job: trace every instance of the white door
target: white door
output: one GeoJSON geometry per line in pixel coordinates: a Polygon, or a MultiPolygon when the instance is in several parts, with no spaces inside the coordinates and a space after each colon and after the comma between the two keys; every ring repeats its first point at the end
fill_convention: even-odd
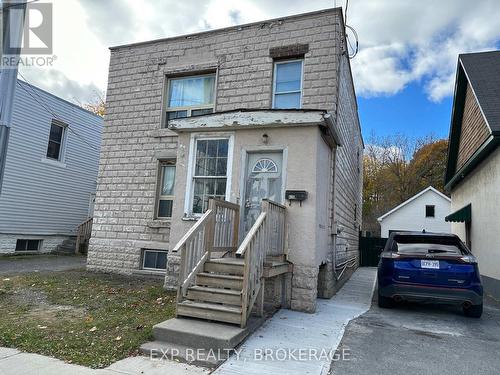
{"type": "Polygon", "coordinates": [[[276,202],[281,203],[283,199],[282,195],[283,179],[283,152],[256,152],[254,153],[248,153],[244,182],[245,186],[245,191],[243,205],[244,209],[242,226],[245,234],[249,231],[257,219],[261,212],[261,203],[262,199],[268,199],[276,202]]]}

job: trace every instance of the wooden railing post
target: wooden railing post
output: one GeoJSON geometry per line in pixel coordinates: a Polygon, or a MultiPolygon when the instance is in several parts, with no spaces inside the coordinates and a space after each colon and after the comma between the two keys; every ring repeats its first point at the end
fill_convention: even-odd
{"type": "Polygon", "coordinates": [[[209,208],[212,212],[212,214],[206,228],[207,233],[206,234],[206,250],[208,253],[208,259],[211,259],[211,254],[213,250],[214,246],[215,236],[215,230],[217,219],[218,213],[214,198],[209,198],[209,208]]]}

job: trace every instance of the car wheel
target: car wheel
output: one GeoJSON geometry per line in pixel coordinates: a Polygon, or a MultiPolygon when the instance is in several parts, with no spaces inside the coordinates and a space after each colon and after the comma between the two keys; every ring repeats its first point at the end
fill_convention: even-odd
{"type": "Polygon", "coordinates": [[[394,306],[394,301],[390,298],[383,296],[382,296],[379,291],[378,296],[378,306],[381,308],[390,308],[394,306]]]}
{"type": "Polygon", "coordinates": [[[478,305],[471,305],[471,306],[467,308],[463,308],[463,310],[464,314],[468,317],[476,318],[480,318],[482,315],[483,309],[483,305],[482,303],[478,305]]]}

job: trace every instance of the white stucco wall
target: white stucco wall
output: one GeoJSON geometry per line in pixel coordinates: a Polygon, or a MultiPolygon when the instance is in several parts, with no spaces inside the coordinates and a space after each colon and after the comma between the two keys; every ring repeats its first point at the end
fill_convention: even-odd
{"type": "MultiPolygon", "coordinates": [[[[500,147],[494,152],[463,181],[451,191],[452,200],[451,211],[455,211],[470,203],[472,212],[471,235],[471,245],[473,254],[477,257],[481,274],[500,280],[500,243],[498,239],[500,229],[500,147]]],[[[452,232],[458,235],[465,241],[465,223],[452,223],[452,232]]]]}
{"type": "Polygon", "coordinates": [[[447,233],[451,233],[451,224],[445,221],[445,217],[449,214],[451,205],[450,201],[432,190],[429,190],[420,196],[392,213],[380,221],[381,229],[381,237],[389,237],[389,231],[421,231],[424,229],[429,232],[447,233]],[[425,217],[426,205],[435,205],[435,217],[425,217]]]}
{"type": "MultiPolygon", "coordinates": [[[[301,127],[266,129],[242,129],[235,132],[222,132],[221,134],[232,135],[234,139],[230,195],[230,201],[241,204],[242,200],[240,193],[241,174],[246,167],[241,165],[243,153],[249,151],[272,151],[285,150],[286,156],[284,163],[284,181],[285,189],[292,190],[304,190],[308,191],[308,197],[301,206],[297,203],[290,205],[284,201],[279,203],[287,204],[287,222],[289,226],[289,260],[296,264],[314,266],[318,266],[318,254],[327,250],[318,248],[319,237],[324,237],[327,225],[328,196],[318,196],[317,188],[318,143],[325,143],[321,138],[319,128],[315,126],[301,127]],[[270,137],[267,145],[262,145],[262,136],[265,132],[270,137]],[[324,207],[324,214],[318,216],[316,212],[318,207],[324,207]]],[[[185,221],[181,219],[184,215],[186,186],[187,182],[187,167],[189,156],[191,133],[180,133],[179,138],[179,144],[177,158],[176,184],[174,189],[175,197],[172,216],[170,241],[173,247],[195,222],[185,221]]],[[[326,246],[326,240],[321,238],[322,246],[326,246]]],[[[215,134],[212,132],[203,132],[200,134],[215,134]]]]}

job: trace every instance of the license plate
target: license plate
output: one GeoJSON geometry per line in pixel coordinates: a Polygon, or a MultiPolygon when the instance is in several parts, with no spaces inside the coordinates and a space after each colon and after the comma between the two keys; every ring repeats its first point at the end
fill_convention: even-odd
{"type": "Polygon", "coordinates": [[[432,269],[439,269],[439,261],[433,260],[421,260],[421,268],[432,269]]]}

